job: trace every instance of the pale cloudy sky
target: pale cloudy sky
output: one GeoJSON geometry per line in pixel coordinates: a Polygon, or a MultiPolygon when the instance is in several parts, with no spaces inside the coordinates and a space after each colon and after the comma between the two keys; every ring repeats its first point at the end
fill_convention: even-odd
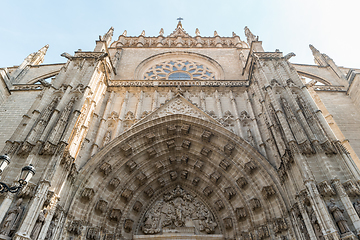
{"type": "Polygon", "coordinates": [[[246,40],[243,30],[246,25],[263,42],[265,51],[273,51],[278,48],[286,54],[293,51],[297,56],[290,60],[296,63],[313,64],[312,54],[308,46],[311,43],[322,52],[330,56],[340,66],[360,68],[359,58],[360,54],[360,18],[358,12],[360,8],[360,0],[233,0],[130,0],[126,1],[120,0],[95,1],[89,0],[67,0],[55,1],[35,0],[31,1],[25,0],[2,0],[0,19],[0,57],[0,67],[19,65],[27,55],[39,49],[46,44],[50,46],[44,63],[51,63],[66,62],[64,58],[60,57],[60,53],[67,52],[71,54],[78,49],[87,50],[92,50],[99,35],[103,35],[112,25],[115,29],[113,40],[119,37],[126,28],[129,36],[138,36],[144,29],[147,36],[157,36],[160,28],[164,28],[165,35],[170,34],[175,28],[177,24],[176,17],[183,17],[183,27],[190,35],[195,36],[195,29],[199,28],[202,36],[212,36],[215,29],[220,36],[231,36],[233,31],[239,35],[242,40],[246,40]]]}

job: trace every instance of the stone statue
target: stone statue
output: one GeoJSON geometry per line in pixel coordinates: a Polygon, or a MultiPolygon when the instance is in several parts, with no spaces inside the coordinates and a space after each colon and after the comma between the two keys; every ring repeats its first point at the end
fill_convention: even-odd
{"type": "Polygon", "coordinates": [[[20,219],[23,211],[23,207],[21,205],[23,201],[22,198],[18,199],[16,203],[8,212],[1,230],[0,234],[7,236],[8,236],[12,235],[15,231],[19,222],[20,219]]]}
{"type": "Polygon", "coordinates": [[[46,240],[51,240],[52,237],[54,233],[55,225],[56,225],[54,219],[51,220],[53,221],[51,221],[46,234],[45,239],[46,240]]]}
{"type": "Polygon", "coordinates": [[[33,229],[31,233],[31,238],[32,240],[36,240],[37,239],[40,232],[42,228],[43,224],[45,220],[45,216],[47,212],[46,208],[45,210],[44,208],[40,213],[33,229]]]}
{"type": "Polygon", "coordinates": [[[198,28],[196,28],[195,32],[196,36],[200,36],[200,32],[198,28]]]}
{"type": "Polygon", "coordinates": [[[344,210],[338,207],[335,203],[334,199],[331,199],[328,208],[331,214],[333,215],[334,219],[340,230],[340,233],[343,233],[350,232],[347,222],[343,214],[344,210]]]}
{"type": "Polygon", "coordinates": [[[354,203],[354,207],[359,217],[360,217],[360,199],[359,199],[354,203]]]}
{"type": "Polygon", "coordinates": [[[250,30],[247,26],[246,26],[244,29],[246,37],[247,37],[247,41],[250,47],[251,43],[251,42],[259,40],[258,39],[250,30]]]}

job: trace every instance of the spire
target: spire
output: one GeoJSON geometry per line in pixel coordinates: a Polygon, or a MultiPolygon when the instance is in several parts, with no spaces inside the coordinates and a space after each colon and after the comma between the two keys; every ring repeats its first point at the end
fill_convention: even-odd
{"type": "Polygon", "coordinates": [[[245,26],[244,31],[247,38],[247,43],[248,41],[249,46],[251,46],[251,43],[254,41],[258,41],[258,37],[253,34],[247,26],[245,26]]]}
{"type": "Polygon", "coordinates": [[[145,31],[144,29],[141,33],[141,36],[145,36],[145,31]]]}
{"type": "Polygon", "coordinates": [[[164,32],[164,30],[165,29],[161,28],[159,34],[161,36],[163,36],[164,32]]]}
{"type": "Polygon", "coordinates": [[[326,60],[325,54],[321,54],[319,50],[314,47],[313,45],[309,44],[309,46],[311,50],[314,57],[314,60],[315,64],[319,65],[320,66],[327,66],[329,65],[326,60]]]}
{"type": "Polygon", "coordinates": [[[111,42],[114,30],[114,29],[115,28],[111,27],[106,34],[103,35],[102,40],[103,41],[104,41],[107,43],[108,47],[111,42]]]}
{"type": "Polygon", "coordinates": [[[184,19],[180,17],[176,19],[178,20],[177,28],[182,28],[182,25],[181,20],[182,20],[184,19]]]}
{"type": "Polygon", "coordinates": [[[44,59],[44,58],[49,47],[48,43],[47,45],[46,45],[40,49],[35,53],[30,54],[26,59],[28,59],[32,54],[32,56],[29,62],[29,65],[38,65],[43,63],[44,59]]]}
{"type": "Polygon", "coordinates": [[[167,37],[189,37],[191,36],[187,33],[185,31],[182,26],[181,20],[183,20],[183,18],[179,17],[178,19],[177,17],[178,23],[176,29],[167,37]]]}
{"type": "Polygon", "coordinates": [[[123,34],[121,35],[123,36],[127,36],[127,30],[124,30],[123,34]]]}

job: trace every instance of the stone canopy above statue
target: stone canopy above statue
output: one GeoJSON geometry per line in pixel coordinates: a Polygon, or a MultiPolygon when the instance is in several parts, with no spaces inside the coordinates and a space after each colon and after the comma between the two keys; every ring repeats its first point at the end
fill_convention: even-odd
{"type": "Polygon", "coordinates": [[[194,234],[198,235],[209,234],[220,234],[220,229],[212,211],[195,195],[189,193],[180,186],[178,185],[176,188],[166,192],[156,201],[149,207],[140,223],[140,228],[138,234],[154,235],[155,234],[194,234]]]}

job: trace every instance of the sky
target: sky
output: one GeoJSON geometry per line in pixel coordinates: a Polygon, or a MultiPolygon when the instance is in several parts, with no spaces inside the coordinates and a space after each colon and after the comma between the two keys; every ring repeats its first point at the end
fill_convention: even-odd
{"type": "Polygon", "coordinates": [[[66,52],[72,54],[79,49],[86,51],[92,51],[95,46],[95,41],[111,27],[115,28],[113,41],[127,29],[127,36],[139,36],[143,29],[146,36],[158,36],[160,28],[164,29],[165,35],[169,35],[176,27],[178,17],[183,17],[183,27],[190,35],[195,36],[195,29],[199,28],[202,36],[213,36],[215,29],[220,36],[231,36],[234,31],[242,40],[247,41],[243,30],[246,25],[262,41],[265,51],[274,51],[278,49],[285,54],[293,52],[297,55],[290,60],[294,63],[314,64],[313,57],[308,45],[312,44],[321,52],[326,54],[334,60],[337,65],[354,68],[360,68],[360,37],[358,9],[360,9],[360,0],[354,0],[240,0],[183,0],[179,1],[167,0],[110,0],[104,1],[82,0],[66,0],[56,1],[34,0],[2,0],[0,19],[0,67],[8,67],[21,64],[26,56],[47,44],[50,45],[44,64],[67,62],[60,54],[66,52]]]}

